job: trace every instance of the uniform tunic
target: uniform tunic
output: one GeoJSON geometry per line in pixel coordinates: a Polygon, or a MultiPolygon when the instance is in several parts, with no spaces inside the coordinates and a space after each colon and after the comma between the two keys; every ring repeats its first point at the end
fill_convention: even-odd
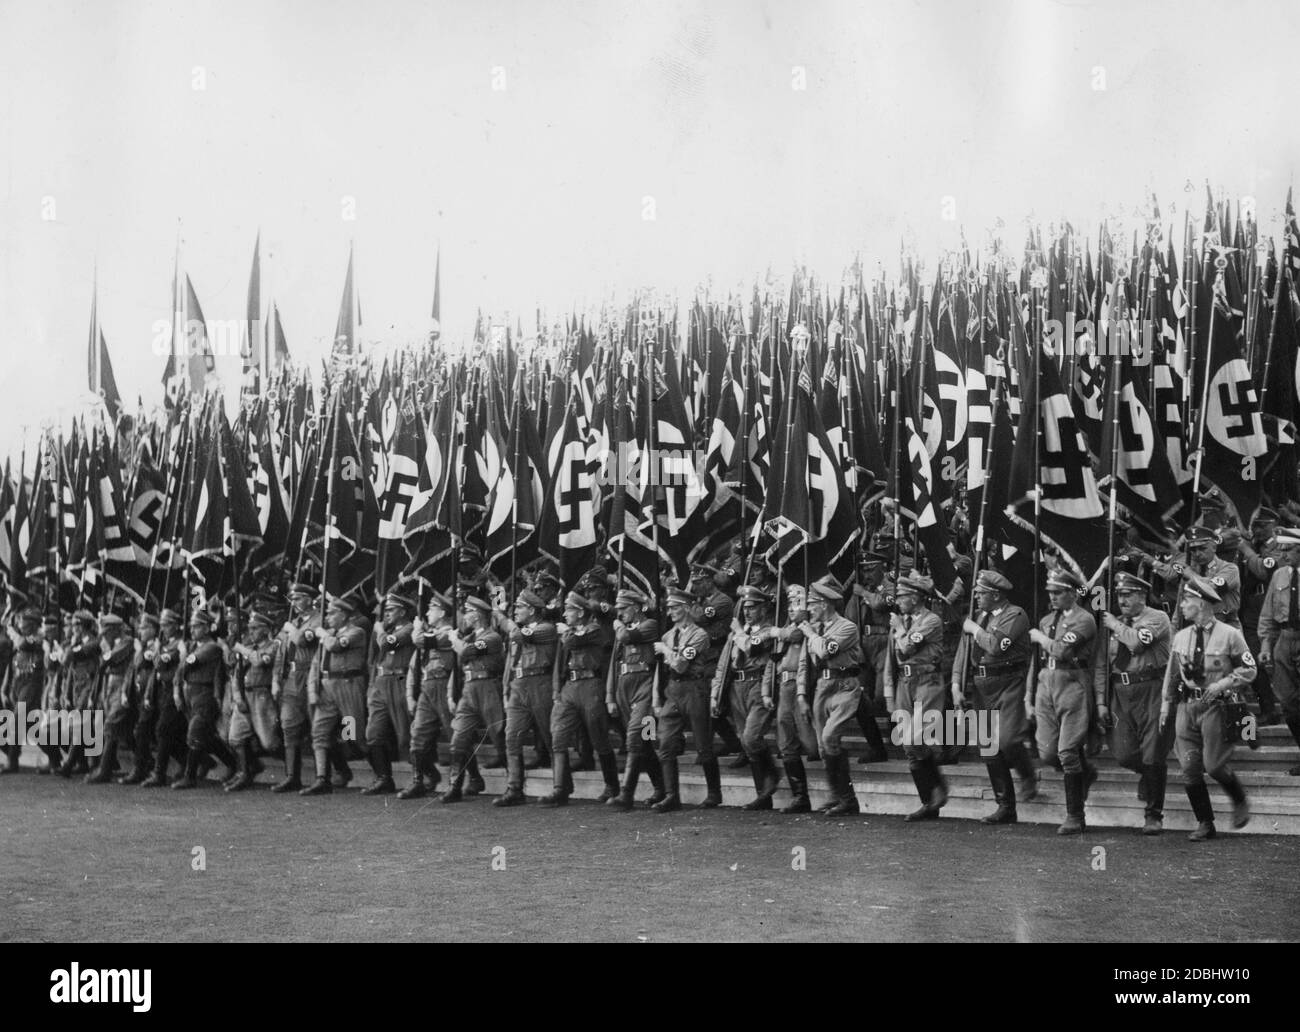
{"type": "MultiPolygon", "coordinates": [[[[539,745],[549,752],[551,747],[551,724],[554,694],[553,679],[559,639],[555,624],[545,619],[525,624],[509,624],[508,661],[504,672],[509,693],[505,709],[506,720],[505,739],[508,757],[522,758],[524,740],[530,730],[536,731],[539,745]]],[[[508,787],[523,790],[523,770],[521,761],[510,768],[508,787]]]]}
{"type": "MultiPolygon", "coordinates": [[[[1107,647],[1111,661],[1109,705],[1114,722],[1109,741],[1110,753],[1122,767],[1141,773],[1143,767],[1165,764],[1172,741],[1172,729],[1162,735],[1159,729],[1159,712],[1172,632],[1169,616],[1153,607],[1145,606],[1137,616],[1120,618],[1121,625],[1107,632],[1107,647]]],[[[1107,704],[1106,668],[1104,663],[1097,662],[1094,677],[1094,690],[1098,704],[1107,704]]]]}
{"type": "Polygon", "coordinates": [[[219,712],[217,693],[224,670],[224,650],[219,642],[208,640],[201,643],[186,643],[181,661],[176,670],[176,683],[180,690],[185,714],[188,719],[186,743],[190,749],[210,751],[215,742],[219,712]]]}
{"type": "Polygon", "coordinates": [[[232,746],[240,746],[256,737],[262,748],[269,753],[275,751],[279,737],[276,726],[277,709],[272,696],[273,673],[279,661],[280,642],[268,637],[258,643],[254,641],[251,632],[246,632],[243,642],[235,648],[236,662],[236,682],[247,708],[246,713],[237,704],[231,716],[228,740],[232,746]]]}
{"type": "Polygon", "coordinates": [[[338,630],[322,630],[322,640],[314,658],[309,679],[309,703],[314,693],[316,707],[312,722],[312,743],[315,750],[328,750],[342,737],[346,750],[355,758],[365,740],[366,726],[367,649],[369,638],[369,624],[364,618],[355,617],[338,630]],[[324,638],[334,638],[331,647],[326,646],[324,638]]]}
{"type": "MultiPolygon", "coordinates": [[[[861,604],[859,610],[862,618],[854,621],[862,626],[862,644],[865,662],[861,677],[865,693],[872,695],[882,690],[885,682],[885,667],[888,656],[890,619],[895,603],[893,581],[887,578],[875,589],[862,586],[854,587],[855,597],[861,604]]],[[[846,616],[853,619],[846,611],[846,616]]]]}
{"type": "Polygon", "coordinates": [[[406,705],[406,684],[411,658],[415,651],[412,622],[405,622],[390,629],[381,627],[377,630],[374,644],[376,659],[367,695],[367,718],[366,741],[370,748],[381,746],[387,749],[390,759],[407,754],[410,744],[410,717],[406,705]]]}
{"type": "Polygon", "coordinates": [[[797,689],[804,637],[800,624],[806,618],[800,613],[784,627],[779,629],[774,644],[775,667],[773,671],[777,686],[777,734],[778,748],[784,760],[797,759],[803,756],[816,761],[820,755],[816,732],[809,717],[798,704],[797,689]]]}
{"type": "Polygon", "coordinates": [[[801,651],[798,679],[796,687],[798,695],[805,698],[815,691],[812,702],[813,724],[822,757],[834,757],[842,753],[841,740],[845,727],[855,720],[862,691],[859,678],[863,658],[858,627],[842,615],[836,615],[824,625],[811,624],[816,640],[806,635],[801,651]]]}
{"type": "Polygon", "coordinates": [[[1280,566],[1273,572],[1263,599],[1257,624],[1260,646],[1272,654],[1272,687],[1285,720],[1300,720],[1300,570],[1291,566],[1280,566]]]}
{"type": "Polygon", "coordinates": [[[615,699],[625,729],[627,750],[630,756],[637,756],[650,749],[655,736],[655,724],[653,710],[653,678],[656,659],[652,644],[659,639],[659,624],[654,618],[646,616],[633,625],[615,629],[615,648],[613,656],[615,683],[615,699]]]}
{"type": "Polygon", "coordinates": [[[604,682],[612,636],[609,629],[601,623],[594,621],[561,631],[553,678],[554,701],[551,718],[551,737],[556,751],[578,746],[578,727],[584,724],[597,755],[610,754],[608,711],[604,703],[604,682]]]}
{"type": "Polygon", "coordinates": [[[108,656],[101,658],[100,677],[100,707],[105,710],[105,728],[125,740],[133,731],[136,714],[135,702],[131,691],[132,671],[137,649],[134,638],[123,635],[112,648],[108,656]]]}
{"type": "MultiPolygon", "coordinates": [[[[1217,619],[1239,626],[1239,611],[1241,603],[1241,576],[1237,564],[1216,556],[1204,565],[1191,562],[1183,555],[1168,563],[1155,564],[1154,569],[1169,581],[1176,590],[1178,582],[1174,578],[1178,566],[1182,566],[1186,572],[1202,576],[1213,585],[1222,600],[1214,605],[1214,613],[1217,619]]],[[[1176,620],[1181,626],[1181,615],[1176,620]]]]}
{"type": "Polygon", "coordinates": [[[452,754],[458,763],[464,764],[477,747],[476,734],[482,729],[485,734],[495,734],[503,730],[504,722],[501,680],[505,659],[504,639],[494,630],[476,627],[459,659],[462,672],[463,688],[452,718],[452,754]]]}
{"type": "Polygon", "coordinates": [[[39,633],[29,636],[19,636],[11,659],[8,692],[10,703],[15,707],[22,703],[29,711],[36,712],[40,707],[45,678],[45,644],[39,633]]]}
{"type": "Polygon", "coordinates": [[[699,763],[713,760],[713,738],[709,695],[712,666],[708,660],[709,638],[705,630],[691,621],[670,628],[661,640],[668,651],[664,659],[667,677],[662,690],[663,700],[659,717],[659,756],[661,760],[671,760],[685,752],[685,730],[691,727],[699,763]]]}
{"type": "MultiPolygon", "coordinates": [[[[715,587],[701,605],[702,619],[700,625],[709,637],[709,643],[706,653],[711,676],[716,670],[719,660],[731,632],[731,624],[735,610],[735,603],[729,595],[715,587]]],[[[738,732],[743,728],[747,715],[747,706],[741,693],[729,689],[719,700],[721,716],[730,722],[734,730],[738,732]]]]}
{"type": "Polygon", "coordinates": [[[1080,773],[1084,770],[1084,745],[1091,721],[1092,659],[1096,634],[1096,624],[1092,615],[1077,604],[1067,611],[1046,613],[1038,629],[1052,640],[1051,645],[1041,651],[1036,694],[1037,744],[1043,764],[1055,765],[1058,761],[1065,774],[1080,773]]]}
{"type": "Polygon", "coordinates": [[[775,722],[777,714],[775,701],[774,638],[771,633],[773,628],[769,619],[758,623],[744,625],[739,632],[733,632],[730,659],[733,697],[743,699],[746,715],[741,737],[746,753],[752,756],[765,749],[765,739],[775,722]],[[771,708],[764,704],[764,698],[772,702],[771,708]]]}
{"type": "Polygon", "coordinates": [[[407,705],[413,712],[410,731],[410,754],[412,765],[424,770],[436,763],[438,738],[442,728],[451,726],[450,708],[447,701],[448,684],[456,665],[456,658],[450,642],[451,624],[445,620],[413,634],[412,639],[415,649],[411,657],[407,677],[407,705]]]}
{"type": "Polygon", "coordinates": [[[66,692],[68,709],[74,711],[74,719],[81,723],[83,744],[91,739],[87,736],[93,733],[91,722],[96,705],[100,663],[102,658],[101,639],[93,634],[79,637],[68,651],[66,692]]]}
{"type": "Polygon", "coordinates": [[[177,637],[171,636],[153,643],[153,675],[150,682],[150,693],[154,738],[157,755],[155,769],[165,771],[167,761],[173,753],[182,750],[186,735],[186,719],[176,703],[174,690],[183,642],[177,637]]]}
{"type": "Polygon", "coordinates": [[[1028,723],[1024,699],[1026,675],[1031,658],[1032,644],[1028,636],[1029,618],[1024,609],[1005,601],[998,609],[981,613],[977,620],[982,629],[959,647],[958,663],[964,661],[967,655],[971,656],[968,684],[972,686],[975,709],[997,713],[998,751],[1006,754],[1028,737],[1028,723]]]}
{"type": "Polygon", "coordinates": [[[281,633],[277,662],[273,670],[272,693],[279,701],[280,722],[286,744],[301,744],[310,732],[311,721],[308,684],[312,667],[319,649],[319,639],[322,629],[319,613],[313,612],[304,618],[300,617],[287,623],[281,633]]]}
{"type": "Polygon", "coordinates": [[[889,643],[893,661],[885,668],[885,694],[896,712],[906,716],[895,726],[902,730],[904,751],[913,767],[936,755],[935,746],[922,741],[923,724],[918,723],[917,709],[922,720],[930,713],[941,714],[945,703],[945,683],[943,677],[944,624],[939,614],[925,607],[919,607],[910,614],[892,614],[889,643]]]}
{"type": "Polygon", "coordinates": [[[1164,680],[1164,699],[1171,704],[1178,698],[1176,725],[1176,749],[1184,780],[1188,784],[1201,784],[1207,773],[1218,780],[1230,777],[1228,766],[1234,746],[1224,741],[1223,696],[1203,698],[1206,689],[1240,689],[1253,682],[1256,675],[1255,660],[1238,628],[1217,620],[1199,626],[1184,627],[1175,634],[1164,680]],[[1198,629],[1201,633],[1199,639],[1200,665],[1198,669],[1198,629]]]}

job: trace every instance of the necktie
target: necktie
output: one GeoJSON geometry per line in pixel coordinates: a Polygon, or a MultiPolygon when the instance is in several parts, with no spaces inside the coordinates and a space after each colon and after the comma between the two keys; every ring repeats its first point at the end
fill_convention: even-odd
{"type": "Polygon", "coordinates": [[[1288,623],[1292,629],[1300,628],[1300,569],[1292,565],[1290,581],[1288,623]]]}
{"type": "Polygon", "coordinates": [[[1198,672],[1203,670],[1204,662],[1205,636],[1204,627],[1198,625],[1196,629],[1196,639],[1193,657],[1193,668],[1198,672]]]}
{"type": "MultiPolygon", "coordinates": [[[[1117,647],[1113,665],[1113,669],[1117,671],[1122,671],[1126,670],[1131,659],[1131,651],[1127,645],[1123,641],[1119,641],[1117,647]]],[[[1132,619],[1126,616],[1122,618],[1123,624],[1127,627],[1132,625],[1132,619]]]]}

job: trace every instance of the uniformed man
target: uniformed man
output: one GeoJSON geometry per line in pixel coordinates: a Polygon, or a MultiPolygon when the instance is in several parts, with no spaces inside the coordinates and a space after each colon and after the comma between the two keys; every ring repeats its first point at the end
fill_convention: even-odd
{"type": "Polygon", "coordinates": [[[888,557],[880,553],[865,553],[859,565],[859,581],[853,588],[853,597],[845,614],[861,627],[864,657],[862,699],[858,720],[868,747],[859,762],[865,764],[888,760],[886,747],[876,722],[877,700],[883,701],[884,670],[888,652],[890,617],[895,607],[893,582],[886,564],[888,557]]]}
{"type": "Polygon", "coordinates": [[[62,763],[62,753],[51,731],[51,722],[56,719],[56,711],[61,708],[66,674],[66,654],[69,646],[62,635],[62,625],[58,612],[44,615],[41,626],[44,674],[41,702],[41,739],[44,743],[42,750],[48,761],[48,767],[38,766],[38,773],[48,774],[57,772],[62,763]]]}
{"type": "MultiPolygon", "coordinates": [[[[0,680],[5,686],[3,706],[15,710],[21,706],[34,715],[40,710],[45,677],[45,643],[41,633],[41,612],[33,607],[26,607],[19,615],[17,636],[14,641],[7,676],[0,670],[0,680]]],[[[15,726],[17,739],[6,748],[6,762],[0,773],[14,773],[18,771],[23,738],[27,728],[15,726]]]]}
{"type": "Polygon", "coordinates": [[[452,603],[449,597],[433,590],[426,611],[426,621],[415,620],[411,639],[415,648],[407,673],[406,705],[411,715],[410,742],[411,784],[397,794],[400,799],[421,798],[436,789],[442,778],[437,766],[439,736],[444,727],[450,728],[450,679],[457,663],[450,639],[452,603]]]}
{"type": "Polygon", "coordinates": [[[1005,575],[993,569],[983,569],[976,579],[973,591],[979,618],[964,620],[963,629],[968,636],[960,646],[952,682],[952,697],[959,710],[966,702],[958,674],[965,662],[975,710],[997,715],[998,751],[985,762],[997,806],[994,812],[981,819],[986,824],[1012,824],[1018,820],[1013,770],[1021,774],[1023,798],[1032,799],[1037,793],[1037,778],[1026,747],[1028,728],[1025,701],[1025,682],[1031,656],[1028,614],[1007,599],[1013,584],[1005,575]]]}
{"type": "Polygon", "coordinates": [[[832,801],[821,810],[831,816],[859,813],[860,808],[851,780],[848,758],[842,748],[842,736],[847,725],[855,718],[862,689],[859,678],[863,658],[858,627],[837,612],[843,600],[842,594],[825,582],[817,582],[810,587],[808,596],[809,618],[800,625],[804,638],[796,687],[799,707],[810,717],[816,732],[820,753],[825,763],[828,783],[832,801]]]}
{"type": "Polygon", "coordinates": [[[1188,798],[1199,825],[1188,837],[1193,841],[1212,839],[1216,834],[1213,809],[1205,781],[1207,772],[1224,788],[1233,804],[1233,826],[1240,829],[1249,822],[1250,810],[1243,786],[1228,766],[1234,746],[1225,740],[1223,704],[1229,695],[1254,682],[1256,663],[1239,629],[1215,618],[1215,610],[1223,603],[1214,584],[1197,575],[1185,584],[1180,609],[1186,625],[1175,634],[1164,681],[1160,718],[1162,732],[1174,718],[1176,733],[1176,749],[1188,798]]]}
{"type": "MultiPolygon", "coordinates": [[[[1269,583],[1286,550],[1276,539],[1278,516],[1272,508],[1260,507],[1252,521],[1250,536],[1242,539],[1238,548],[1242,592],[1240,616],[1242,629],[1248,645],[1257,657],[1261,652],[1261,642],[1258,635],[1258,622],[1269,583]]],[[[1284,723],[1279,706],[1271,687],[1272,672],[1260,661],[1254,687],[1260,706],[1259,726],[1270,726],[1284,723]]]]}
{"type": "Polygon", "coordinates": [[[77,610],[72,617],[74,629],[67,653],[67,670],[64,700],[67,709],[77,711],[82,731],[81,744],[72,745],[57,773],[66,779],[75,774],[88,772],[84,746],[94,705],[102,651],[95,615],[87,610],[77,610]]]}
{"type": "Polygon", "coordinates": [[[136,653],[136,640],[126,632],[125,623],[118,614],[109,613],[101,616],[99,623],[102,651],[99,673],[98,706],[105,711],[104,740],[98,763],[94,771],[85,777],[86,783],[101,784],[109,782],[117,767],[117,751],[119,743],[129,739],[134,729],[136,710],[130,687],[131,681],[131,669],[136,653]]]}
{"type": "Polygon", "coordinates": [[[170,786],[175,790],[192,789],[198,785],[199,766],[206,753],[212,753],[227,766],[226,781],[234,777],[237,766],[234,756],[219,736],[217,731],[220,702],[218,695],[225,678],[223,648],[212,635],[215,619],[207,609],[195,606],[191,614],[188,640],[183,644],[175,676],[173,698],[177,708],[187,719],[186,743],[187,747],[184,775],[170,786]]]}
{"type": "Polygon", "coordinates": [[[238,764],[238,776],[224,787],[227,792],[241,791],[253,785],[257,768],[256,749],[258,743],[266,753],[276,752],[279,737],[276,729],[277,707],[272,695],[272,683],[278,660],[279,644],[272,634],[275,625],[267,614],[256,610],[251,613],[243,640],[233,646],[235,669],[231,684],[235,696],[228,737],[238,764]]]}
{"type": "Polygon", "coordinates": [[[376,659],[367,695],[367,719],[366,738],[370,763],[377,779],[362,792],[368,796],[397,792],[392,773],[393,761],[409,751],[410,717],[406,704],[406,686],[411,660],[415,650],[413,636],[416,602],[398,591],[390,591],[384,600],[381,626],[376,633],[374,645],[376,659]]]}
{"type": "Polygon", "coordinates": [[[541,748],[551,754],[551,724],[554,695],[553,681],[559,638],[555,624],[545,618],[545,600],[529,588],[520,592],[514,607],[514,619],[501,618],[500,627],[508,637],[508,655],[503,678],[506,722],[505,745],[507,760],[507,784],[505,793],[493,802],[495,806],[508,807],[525,803],[524,782],[525,777],[524,740],[531,730],[536,736],[541,748]]]}
{"type": "MultiPolygon", "coordinates": [[[[704,654],[711,674],[716,670],[718,659],[729,636],[736,604],[721,585],[729,583],[728,576],[709,564],[696,564],[692,569],[690,588],[697,600],[698,625],[710,639],[704,654]]],[[[728,767],[739,768],[749,764],[737,731],[744,721],[743,705],[733,708],[731,696],[728,692],[721,715],[711,721],[714,732],[722,741],[723,747],[716,755],[736,755],[728,767]]]]}
{"type": "Polygon", "coordinates": [[[184,770],[188,755],[186,748],[186,721],[176,701],[175,682],[182,654],[181,619],[176,611],[166,607],[159,615],[159,636],[152,660],[153,674],[151,679],[149,700],[143,708],[146,712],[146,719],[152,721],[155,751],[153,770],[150,776],[140,783],[142,788],[163,787],[168,784],[167,770],[170,762],[174,757],[184,770]]]}
{"type": "Polygon", "coordinates": [[[928,605],[935,588],[929,577],[913,572],[898,581],[896,588],[897,612],[890,617],[890,656],[885,669],[885,699],[889,711],[906,715],[900,725],[905,730],[904,750],[922,806],[905,817],[908,822],[938,818],[948,798],[948,788],[938,763],[940,749],[922,740],[922,727],[916,725],[916,717],[942,713],[945,700],[941,667],[944,630],[942,619],[928,605]]]}
{"type": "Polygon", "coordinates": [[[311,723],[308,701],[308,683],[313,662],[316,657],[322,628],[315,586],[299,581],[291,587],[289,595],[292,614],[280,632],[271,685],[272,698],[279,707],[279,717],[285,752],[285,778],[273,785],[271,791],[278,794],[301,790],[302,754],[310,739],[311,723]]]}
{"type": "Polygon", "coordinates": [[[1104,722],[1109,714],[1115,718],[1109,741],[1110,753],[1121,766],[1140,774],[1139,798],[1146,803],[1143,834],[1156,836],[1162,832],[1168,756],[1173,736],[1161,732],[1159,714],[1171,636],[1170,617],[1147,604],[1151,585],[1135,575],[1120,573],[1114,577],[1113,590],[1120,612],[1118,617],[1108,611],[1101,618],[1107,630],[1110,661],[1109,692],[1105,662],[1096,662],[1094,681],[1098,717],[1104,722]]]}
{"type": "Polygon", "coordinates": [[[708,662],[709,636],[694,620],[695,595],[675,587],[667,595],[667,612],[673,627],[652,647],[666,668],[666,677],[660,682],[654,710],[659,722],[659,758],[664,774],[665,797],[652,808],[657,812],[664,813],[681,809],[678,757],[685,751],[685,729],[691,727],[699,761],[705,775],[708,790],[702,808],[720,806],[722,799],[719,767],[713,751],[713,733],[709,709],[709,693],[712,668],[708,662]]]}
{"type": "Polygon", "coordinates": [[[1086,762],[1085,743],[1091,723],[1092,661],[1097,626],[1092,615],[1077,604],[1082,582],[1070,571],[1056,569],[1047,578],[1050,611],[1029,635],[1041,652],[1035,699],[1027,699],[1037,720],[1037,743],[1040,760],[1045,764],[1058,765],[1063,770],[1066,801],[1066,819],[1058,828],[1058,835],[1080,834],[1085,830],[1084,807],[1090,783],[1097,774],[1086,762]]]}
{"type": "Polygon", "coordinates": [[[811,812],[807,775],[804,759],[815,760],[820,757],[810,708],[800,706],[797,691],[804,639],[803,625],[808,619],[806,592],[800,584],[787,587],[787,620],[784,626],[772,629],[775,666],[778,747],[793,800],[781,812],[791,814],[811,812]]]}
{"type": "Polygon", "coordinates": [[[553,792],[541,799],[542,806],[566,805],[573,789],[569,766],[569,748],[575,746],[579,725],[586,725],[606,787],[598,801],[606,802],[619,794],[618,774],[614,752],[610,747],[608,716],[604,696],[604,679],[612,642],[609,631],[596,617],[592,601],[574,591],[566,596],[563,626],[559,630],[559,643],[552,676],[554,699],[551,720],[551,737],[553,753],[553,792]]]}
{"type": "Polygon", "coordinates": [[[1221,541],[1219,532],[1201,523],[1189,529],[1186,538],[1186,556],[1177,558],[1167,563],[1153,563],[1153,570],[1173,584],[1177,577],[1200,576],[1210,581],[1221,601],[1216,606],[1216,618],[1238,627],[1241,595],[1240,573],[1235,563],[1219,558],[1216,553],[1221,541]]]}
{"type": "Polygon", "coordinates": [[[311,731],[316,770],[314,782],[300,791],[300,795],[328,794],[335,787],[344,787],[352,778],[343,737],[345,728],[359,741],[364,741],[366,717],[367,655],[370,633],[369,623],[358,611],[355,603],[347,596],[335,596],[328,600],[325,620],[308,678],[308,706],[314,708],[311,731]],[[339,776],[339,783],[330,779],[331,767],[339,776]]]}
{"type": "Polygon", "coordinates": [[[116,778],[117,783],[123,785],[136,785],[144,781],[152,768],[154,724],[156,710],[152,708],[151,689],[154,673],[153,658],[158,636],[159,620],[151,614],[141,613],[136,620],[135,651],[130,670],[128,689],[136,715],[133,739],[133,765],[130,771],[116,778]]]}
{"type": "MultiPolygon", "coordinates": [[[[1257,623],[1259,646],[1259,663],[1269,672],[1283,718],[1296,744],[1300,747],[1300,535],[1286,534],[1276,537],[1280,554],[1263,599],[1257,623]]],[[[1300,776],[1300,764],[1287,770],[1290,776],[1300,776]]]]}
{"type": "Polygon", "coordinates": [[[503,738],[504,720],[501,681],[505,660],[504,640],[491,626],[492,606],[483,598],[472,594],[464,602],[461,631],[453,630],[449,637],[460,666],[463,686],[453,714],[451,749],[452,757],[451,788],[440,797],[443,803],[459,802],[464,796],[478,793],[462,792],[468,765],[482,739],[498,733],[503,738]]]}
{"type": "Polygon", "coordinates": [[[624,588],[616,595],[615,643],[607,683],[613,690],[606,695],[607,711],[622,717],[628,758],[619,795],[609,801],[608,805],[627,812],[634,807],[637,781],[641,772],[646,772],[654,791],[648,805],[654,806],[665,797],[662,768],[653,744],[654,721],[653,686],[656,659],[653,646],[659,637],[659,622],[647,612],[651,601],[640,592],[624,588]]]}
{"type": "MultiPolygon", "coordinates": [[[[741,589],[739,599],[744,621],[733,621],[728,656],[731,668],[731,687],[734,697],[744,699],[747,717],[743,726],[742,741],[750,761],[756,796],[744,809],[754,811],[773,809],[773,797],[780,781],[780,774],[765,739],[775,723],[777,683],[772,658],[776,635],[770,615],[772,597],[756,587],[747,585],[741,589]]],[[[719,691],[723,672],[721,668],[715,676],[713,701],[715,709],[720,706],[719,691]]]]}

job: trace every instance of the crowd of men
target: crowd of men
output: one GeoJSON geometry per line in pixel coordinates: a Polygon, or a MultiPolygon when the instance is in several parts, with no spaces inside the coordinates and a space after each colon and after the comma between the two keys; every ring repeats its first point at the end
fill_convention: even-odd
{"type": "MultiPolygon", "coordinates": [[[[506,768],[506,786],[495,807],[524,805],[526,768],[551,766],[554,785],[540,805],[565,806],[574,792],[573,769],[600,769],[603,803],[631,811],[642,774],[651,785],[648,807],[661,814],[682,808],[679,767],[688,736],[707,785],[703,808],[722,804],[720,756],[752,772],[755,795],[745,810],[771,810],[782,779],[793,797],[782,813],[810,812],[808,760],[823,762],[828,816],[859,813],[844,737],[858,729],[868,741],[864,764],[887,758],[878,716],[969,707],[997,715],[997,752],[985,759],[996,807],[984,823],[1016,823],[1018,803],[1038,794],[1036,763],[1063,771],[1065,811],[1059,834],[1080,834],[1102,734],[1115,761],[1138,775],[1147,835],[1162,832],[1168,753],[1175,748],[1200,842],[1217,834],[1206,776],[1226,790],[1238,829],[1250,819],[1246,793],[1230,766],[1246,689],[1258,696],[1261,724],[1285,722],[1300,745],[1300,536],[1262,508],[1247,537],[1208,518],[1185,535],[1185,553],[1163,559],[1121,546],[1112,580],[1119,616],[1082,606],[1086,585],[1061,568],[1045,574],[1050,611],[1034,628],[1004,574],[957,559],[960,574],[973,582],[973,606],[961,581],[943,598],[912,563],[905,544],[878,537],[849,586],[827,576],[808,584],[784,583],[737,547],[714,564],[696,564],[689,587],[665,586],[665,622],[654,599],[620,585],[615,572],[596,567],[565,594],[553,573],[536,569],[512,601],[468,552],[455,585],[418,596],[394,591],[374,603],[350,596],[322,599],[311,583],[260,592],[239,608],[212,605],[142,614],[129,623],[118,613],[18,611],[0,645],[3,704],[43,713],[104,714],[102,749],[92,769],[84,744],[61,747],[44,735],[42,772],[91,782],[193,790],[221,762],[227,793],[253,786],[265,755],[284,756],[285,775],[270,791],[322,796],[348,785],[362,757],[375,775],[365,794],[417,799],[435,793],[448,805],[486,790],[479,765],[506,768]],[[392,764],[407,757],[411,782],[398,790],[392,764]],[[315,776],[304,782],[304,756],[310,754],[315,776]]],[[[920,804],[907,821],[938,819],[949,795],[942,768],[951,750],[910,735],[902,742],[920,804]]],[[[21,745],[9,743],[5,770],[17,772],[21,745]]]]}

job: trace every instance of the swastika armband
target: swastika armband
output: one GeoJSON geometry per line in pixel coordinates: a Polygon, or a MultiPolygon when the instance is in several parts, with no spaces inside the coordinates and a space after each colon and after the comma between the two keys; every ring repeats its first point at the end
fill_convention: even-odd
{"type": "Polygon", "coordinates": [[[709,618],[712,618],[716,616],[716,608],[712,606],[705,606],[703,610],[704,615],[709,618]]]}
{"type": "Polygon", "coordinates": [[[481,639],[474,642],[474,644],[476,649],[480,651],[485,651],[487,647],[487,642],[481,639]]]}
{"type": "Polygon", "coordinates": [[[1012,640],[1008,637],[1003,637],[998,644],[1001,651],[1005,652],[1009,650],[1012,644],[1012,640]]]}
{"type": "Polygon", "coordinates": [[[1062,639],[1064,643],[1072,645],[1077,643],[1079,639],[1077,633],[1070,631],[1065,634],[1062,639]]]}
{"type": "Polygon", "coordinates": [[[683,658],[690,660],[696,659],[697,651],[694,646],[686,646],[681,651],[683,658]]]}
{"type": "Polygon", "coordinates": [[[827,642],[826,650],[828,654],[836,654],[839,649],[839,643],[832,639],[827,642]]]}
{"type": "Polygon", "coordinates": [[[924,638],[920,633],[914,632],[909,635],[909,639],[912,644],[918,645],[923,644],[924,638]]]}
{"type": "Polygon", "coordinates": [[[1267,557],[1263,559],[1263,564],[1265,569],[1273,569],[1276,565],[1276,559],[1272,557],[1267,557]]]}
{"type": "Polygon", "coordinates": [[[1151,645],[1154,640],[1154,636],[1149,628],[1144,627],[1138,629],[1137,635],[1140,642],[1145,645],[1151,645]]]}
{"type": "Polygon", "coordinates": [[[1256,663],[1252,653],[1248,648],[1242,655],[1242,664],[1248,667],[1255,667],[1256,663]]]}
{"type": "Polygon", "coordinates": [[[1221,587],[1225,586],[1226,580],[1222,577],[1214,577],[1211,582],[1217,587],[1221,587]]]}

